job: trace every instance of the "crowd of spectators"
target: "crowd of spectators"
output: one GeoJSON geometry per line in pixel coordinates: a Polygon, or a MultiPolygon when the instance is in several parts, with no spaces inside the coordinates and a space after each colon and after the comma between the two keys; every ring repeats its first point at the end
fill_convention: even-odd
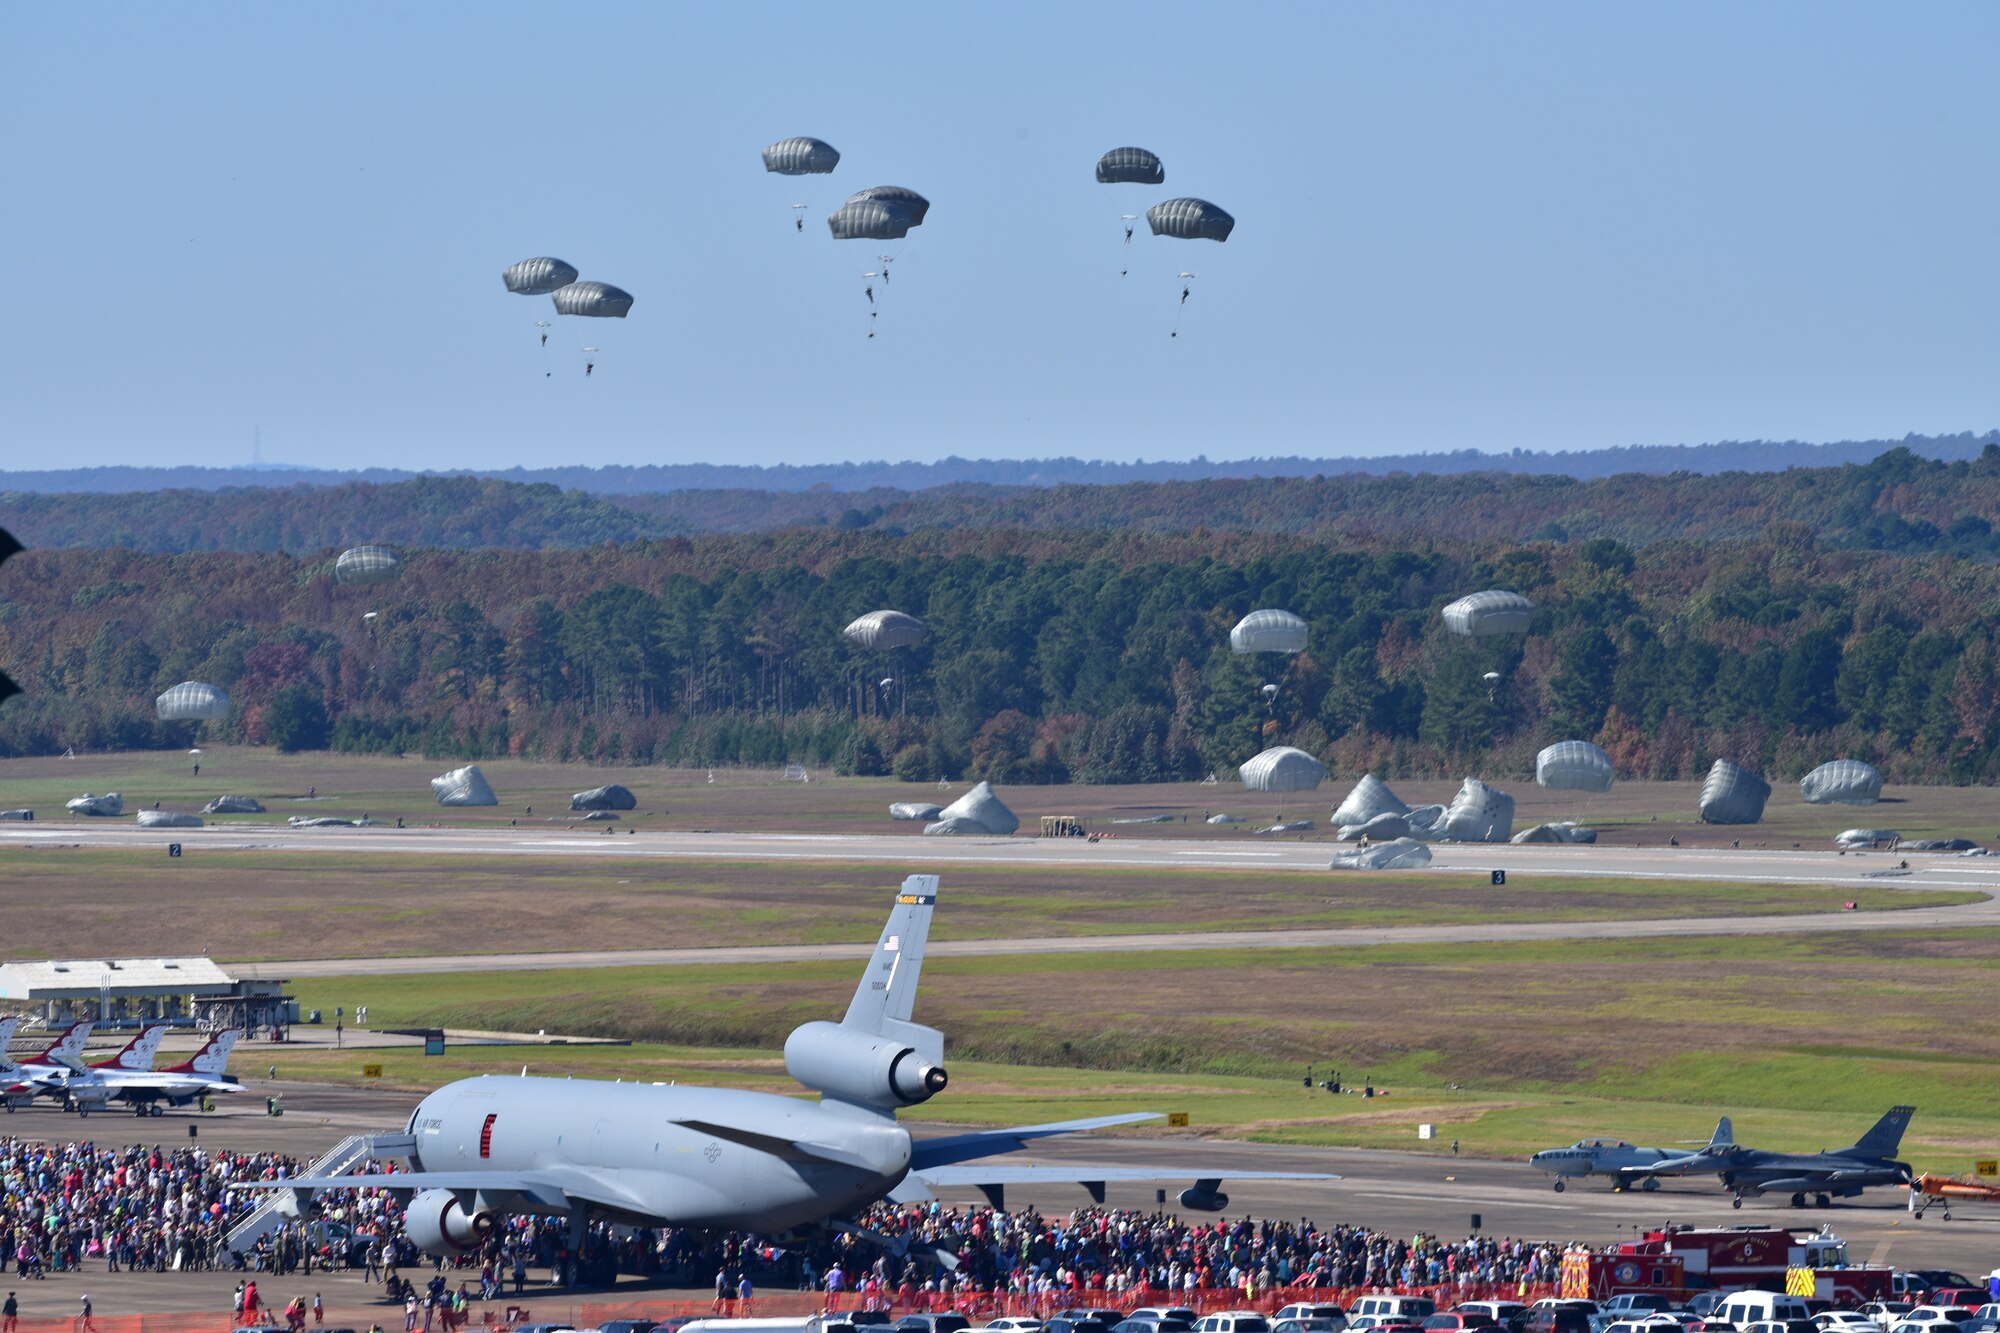
{"type": "MultiPolygon", "coordinates": [[[[1287,1288],[1523,1288],[1556,1281],[1561,1261],[1560,1245],[1475,1235],[1455,1240],[1429,1235],[1393,1236],[1362,1227],[1086,1207],[1067,1215],[931,1204],[879,1204],[857,1219],[882,1242],[833,1231],[779,1245],[758,1237],[672,1228],[651,1230],[592,1225],[576,1254],[564,1219],[510,1216],[479,1252],[451,1262],[454,1280],[487,1300],[521,1291],[529,1279],[604,1285],[618,1273],[641,1274],[673,1285],[734,1290],[742,1283],[841,1293],[886,1305],[973,1292],[1062,1299],[1231,1288],[1254,1294],[1287,1288]],[[942,1248],[958,1256],[956,1271],[920,1260],[942,1248]]],[[[185,1271],[238,1267],[279,1276],[353,1267],[395,1299],[408,1297],[411,1277],[430,1288],[446,1263],[418,1253],[402,1235],[399,1205],[384,1187],[323,1193],[312,1216],[285,1224],[240,1255],[226,1250],[225,1235],[259,1200],[257,1193],[230,1191],[231,1183],[296,1175],[303,1164],[281,1154],[0,1140],[0,1248],[21,1279],[84,1268],[185,1271]]]]}

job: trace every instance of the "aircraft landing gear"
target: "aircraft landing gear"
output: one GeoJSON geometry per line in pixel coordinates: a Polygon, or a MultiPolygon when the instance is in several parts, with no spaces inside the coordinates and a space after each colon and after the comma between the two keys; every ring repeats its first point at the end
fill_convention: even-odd
{"type": "Polygon", "coordinates": [[[1819,1208],[1827,1208],[1831,1206],[1831,1202],[1829,1196],[1824,1193],[1820,1193],[1815,1196],[1815,1206],[1819,1208]]]}
{"type": "Polygon", "coordinates": [[[1566,1185],[1562,1179],[1559,1178],[1554,1181],[1553,1188],[1554,1192],[1561,1193],[1565,1191],[1566,1185]]]}
{"type": "Polygon", "coordinates": [[[1731,1201],[1731,1206],[1735,1209],[1740,1209],[1743,1204],[1743,1199],[1741,1195],[1733,1195],[1731,1201]]]}
{"type": "Polygon", "coordinates": [[[1647,1177],[1641,1185],[1642,1190],[1650,1192],[1660,1189],[1660,1181],[1654,1177],[1647,1177]]]}
{"type": "Polygon", "coordinates": [[[1790,1196],[1790,1206],[1795,1209],[1801,1209],[1805,1207],[1805,1195],[1802,1193],[1795,1193],[1790,1196]]]}

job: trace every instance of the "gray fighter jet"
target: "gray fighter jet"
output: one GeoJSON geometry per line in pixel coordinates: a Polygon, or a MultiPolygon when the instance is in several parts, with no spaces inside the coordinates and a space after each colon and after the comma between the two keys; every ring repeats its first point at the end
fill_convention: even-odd
{"type": "MultiPolygon", "coordinates": [[[[371,1145],[371,1156],[407,1158],[413,1169],[389,1175],[304,1177],[235,1187],[293,1189],[303,1202],[315,1191],[366,1185],[410,1190],[404,1225],[412,1241],[427,1252],[450,1255],[476,1249],[505,1214],[567,1214],[576,1253],[591,1220],[736,1230],[779,1237],[822,1226],[870,1234],[846,1220],[877,1199],[929,1199],[931,1187],[978,1187],[994,1198],[1010,1183],[1077,1182],[1101,1200],[1106,1180],[1194,1179],[1179,1201],[1191,1209],[1220,1210],[1228,1203],[1220,1178],[1336,1179],[1321,1173],[1238,1172],[1187,1166],[1160,1169],[983,1165],[981,1159],[1019,1150],[1036,1138],[1159,1118],[1145,1111],[915,1140],[895,1119],[898,1109],[924,1103],[948,1086],[941,1032],[910,1021],[939,882],[934,875],[906,878],[864,976],[841,1022],[809,1022],[791,1032],[784,1050],[786,1069],[800,1084],[821,1094],[819,1102],[726,1088],[489,1075],[453,1082],[424,1098],[401,1136],[382,1136],[371,1145]]],[[[950,1267],[954,1257],[941,1250],[925,1256],[950,1267]]]]}
{"type": "Polygon", "coordinates": [[[1912,1178],[1911,1168],[1894,1158],[1915,1107],[1906,1105],[1893,1107],[1851,1147],[1808,1154],[1789,1154],[1759,1150],[1732,1143],[1718,1144],[1693,1155],[1640,1169],[1639,1174],[1654,1176],[1713,1174],[1732,1192],[1732,1206],[1740,1208],[1744,1198],[1769,1194],[1789,1194],[1792,1208],[1804,1208],[1809,1194],[1820,1208],[1828,1206],[1832,1197],[1858,1197],[1865,1188],[1907,1184],[1912,1178]]]}
{"type": "MultiPolygon", "coordinates": [[[[1658,1174],[1651,1169],[1698,1155],[1691,1151],[1636,1146],[1621,1139],[1593,1138],[1580,1141],[1570,1147],[1541,1151],[1531,1156],[1530,1164],[1555,1176],[1554,1191],[1563,1192],[1567,1179],[1597,1175],[1610,1177],[1614,1193],[1635,1186],[1649,1191],[1659,1188],[1658,1174]]],[[[1704,1151],[1714,1151],[1732,1143],[1731,1119],[1722,1117],[1704,1151]]]]}

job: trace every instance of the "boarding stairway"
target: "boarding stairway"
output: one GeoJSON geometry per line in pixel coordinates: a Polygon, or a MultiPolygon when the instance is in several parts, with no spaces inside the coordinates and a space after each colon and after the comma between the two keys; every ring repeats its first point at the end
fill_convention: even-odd
{"type": "MultiPolygon", "coordinates": [[[[320,1177],[345,1174],[368,1160],[407,1159],[416,1148],[413,1135],[366,1134],[349,1136],[304,1169],[302,1177],[320,1177]]],[[[225,1242],[225,1249],[244,1254],[298,1215],[309,1191],[275,1189],[262,1192],[260,1203],[230,1229],[225,1242]]],[[[357,1185],[374,1182],[358,1179],[357,1185]]]]}

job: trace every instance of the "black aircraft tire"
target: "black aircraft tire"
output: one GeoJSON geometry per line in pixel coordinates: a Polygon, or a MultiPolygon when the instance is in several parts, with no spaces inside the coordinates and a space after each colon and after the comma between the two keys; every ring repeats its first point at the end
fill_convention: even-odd
{"type": "Polygon", "coordinates": [[[1560,1178],[1555,1181],[1553,1186],[1554,1192],[1561,1193],[1565,1191],[1566,1185],[1564,1181],[1560,1178]]]}

